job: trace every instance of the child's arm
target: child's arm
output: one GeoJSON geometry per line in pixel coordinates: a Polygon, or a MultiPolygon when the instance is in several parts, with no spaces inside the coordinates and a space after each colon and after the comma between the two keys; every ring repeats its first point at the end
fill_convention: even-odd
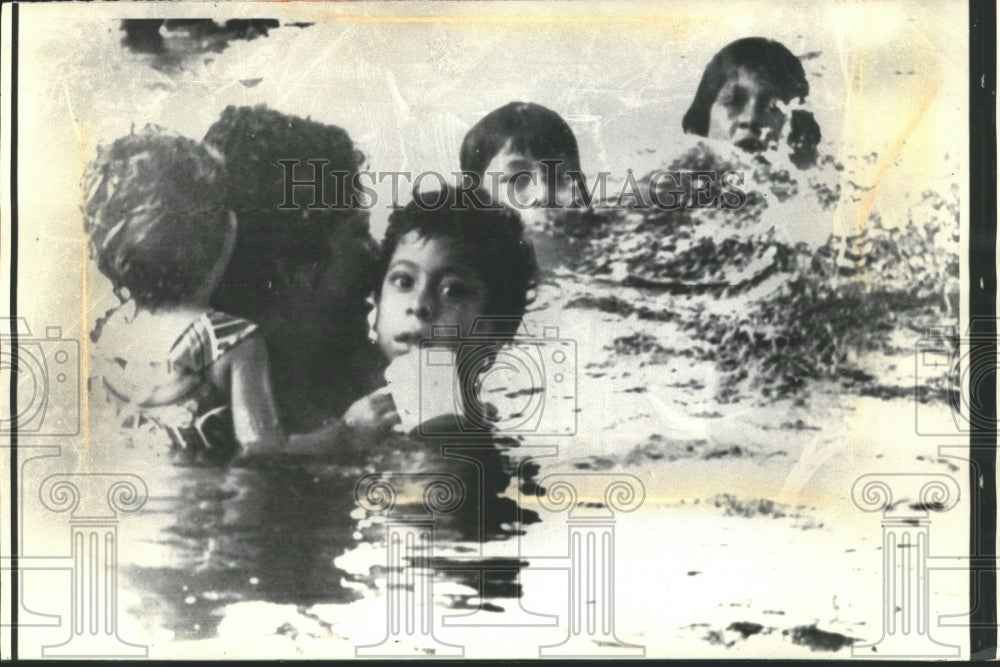
{"type": "Polygon", "coordinates": [[[348,428],[366,434],[377,434],[390,431],[400,420],[395,404],[387,387],[383,387],[363,397],[350,406],[344,415],[343,420],[348,428]]]}
{"type": "Polygon", "coordinates": [[[287,439],[279,421],[270,378],[266,345],[261,334],[252,334],[229,351],[230,361],[230,384],[231,404],[235,434],[243,449],[243,455],[284,451],[287,439]]]}
{"type": "Polygon", "coordinates": [[[233,421],[237,439],[244,448],[243,455],[284,453],[305,455],[329,453],[346,449],[361,449],[377,437],[388,433],[399,420],[395,407],[385,387],[357,400],[348,410],[343,417],[309,433],[286,436],[280,424],[275,404],[269,372],[266,344],[260,335],[252,335],[231,350],[231,389],[233,421]]]}
{"type": "Polygon", "coordinates": [[[330,454],[334,452],[341,455],[366,452],[373,443],[390,432],[399,419],[390,395],[384,387],[362,398],[352,405],[341,419],[333,420],[317,430],[302,434],[289,435],[288,454],[330,454]]]}

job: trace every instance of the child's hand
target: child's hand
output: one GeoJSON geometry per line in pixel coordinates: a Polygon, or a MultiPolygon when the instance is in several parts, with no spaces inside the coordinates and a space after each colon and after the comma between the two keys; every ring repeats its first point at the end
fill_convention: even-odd
{"type": "Polygon", "coordinates": [[[390,431],[400,420],[396,407],[387,388],[382,388],[356,401],[345,413],[343,419],[346,426],[355,431],[375,434],[390,431]]]}

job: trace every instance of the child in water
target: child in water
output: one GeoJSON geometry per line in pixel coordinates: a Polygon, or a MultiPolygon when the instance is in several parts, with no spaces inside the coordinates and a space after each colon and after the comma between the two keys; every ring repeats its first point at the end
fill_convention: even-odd
{"type": "Polygon", "coordinates": [[[529,226],[543,217],[545,210],[569,206],[574,202],[574,186],[583,187],[577,141],[569,125],[556,112],[535,103],[511,102],[487,114],[466,134],[461,147],[460,162],[462,170],[492,193],[493,199],[518,211],[529,226]]]}
{"type": "Polygon", "coordinates": [[[221,156],[208,146],[149,126],[143,132],[118,139],[87,166],[85,217],[92,257],[124,302],[97,323],[93,338],[91,392],[114,408],[116,425],[134,446],[141,444],[171,452],[182,463],[226,460],[236,455],[252,455],[322,447],[324,442],[302,437],[287,440],[275,406],[264,340],[255,322],[210,308],[210,301],[225,272],[236,241],[238,219],[224,202],[225,167],[221,156]]]}
{"type": "Polygon", "coordinates": [[[538,265],[545,271],[556,267],[574,255],[573,238],[586,235],[599,222],[591,209],[586,181],[581,170],[577,141],[571,128],[558,113],[535,103],[511,102],[487,114],[466,134],[461,147],[461,166],[467,177],[490,192],[492,200],[513,208],[520,214],[536,252],[538,265]]]}
{"type": "Polygon", "coordinates": [[[792,150],[792,161],[801,168],[815,162],[817,146],[821,137],[820,128],[810,112],[800,109],[792,110],[789,117],[781,107],[795,100],[804,101],[810,90],[801,61],[779,42],[759,37],[750,37],[732,42],[716,54],[706,67],[692,104],[684,116],[682,124],[685,133],[731,142],[741,149],[754,153],[776,147],[787,121],[790,125],[787,140],[792,150]]]}
{"type": "MultiPolygon", "coordinates": [[[[414,201],[392,214],[382,247],[381,280],[377,288],[374,330],[378,346],[391,365],[386,374],[391,384],[357,401],[343,417],[348,426],[368,432],[390,429],[403,421],[405,431],[411,431],[421,419],[442,414],[418,414],[421,343],[447,326],[466,343],[470,333],[485,334],[484,347],[477,350],[476,344],[462,344],[463,354],[476,355],[491,345],[495,346],[513,338],[524,313],[536,271],[532,249],[524,237],[524,224],[511,209],[492,207],[479,208],[458,202],[455,191],[415,193],[414,201]],[[484,332],[483,323],[495,325],[484,332]]],[[[482,412],[475,389],[476,372],[460,377],[460,393],[465,398],[464,411],[482,412]]],[[[478,356],[477,370],[486,371],[492,358],[488,350],[478,356]]],[[[446,407],[453,407],[450,384],[444,388],[446,407]]],[[[462,359],[457,360],[454,368],[463,367],[462,359]]]]}

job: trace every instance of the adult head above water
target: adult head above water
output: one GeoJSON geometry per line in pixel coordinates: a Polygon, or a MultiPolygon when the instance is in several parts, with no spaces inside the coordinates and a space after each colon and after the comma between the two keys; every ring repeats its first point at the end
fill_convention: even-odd
{"type": "Polygon", "coordinates": [[[216,308],[258,322],[267,340],[278,405],[287,428],[293,432],[314,428],[327,418],[338,416],[355,399],[365,393],[379,374],[374,367],[378,356],[367,339],[366,298],[373,288],[376,249],[365,212],[312,207],[314,192],[301,186],[294,190],[294,207],[285,209],[285,167],[278,160],[296,160],[293,175],[296,181],[313,181],[311,160],[323,160],[323,200],[328,204],[350,201],[351,192],[342,192],[365,159],[343,129],[277,112],[263,106],[238,108],[230,105],[208,131],[204,140],[224,153],[228,171],[225,199],[238,218],[238,234],[234,255],[212,303],[216,308]]]}
{"type": "MultiPolygon", "coordinates": [[[[760,37],[750,37],[732,42],[716,54],[706,67],[694,99],[683,119],[683,130],[687,133],[730,142],[750,152],[759,152],[776,143],[789,119],[777,103],[788,104],[794,100],[804,101],[809,93],[809,86],[801,61],[779,42],[760,37]]],[[[815,150],[820,138],[820,128],[808,111],[796,110],[792,114],[788,140],[795,153],[802,154],[815,150]]]]}

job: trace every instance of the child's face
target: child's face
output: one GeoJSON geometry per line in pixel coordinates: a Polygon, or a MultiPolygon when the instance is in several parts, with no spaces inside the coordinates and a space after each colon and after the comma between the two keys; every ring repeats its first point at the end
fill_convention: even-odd
{"type": "Polygon", "coordinates": [[[379,346],[387,358],[391,360],[419,347],[420,341],[431,337],[432,327],[440,325],[458,325],[461,336],[468,336],[475,319],[485,314],[487,302],[487,286],[454,241],[443,238],[423,238],[413,231],[401,238],[390,261],[378,304],[375,329],[379,346]]]}
{"type": "MultiPolygon", "coordinates": [[[[530,155],[510,148],[510,141],[506,146],[496,155],[487,167],[483,179],[485,189],[495,192],[499,202],[516,210],[529,222],[533,212],[542,212],[541,206],[553,202],[559,206],[569,206],[572,201],[572,182],[568,175],[564,164],[542,164],[541,160],[530,155]]],[[[560,160],[557,156],[551,160],[560,160]]]]}
{"type": "Polygon", "coordinates": [[[780,101],[779,92],[774,85],[758,75],[740,67],[735,76],[731,77],[719,92],[710,110],[709,138],[729,141],[748,152],[759,152],[778,139],[786,118],[776,104],[780,101]]]}

